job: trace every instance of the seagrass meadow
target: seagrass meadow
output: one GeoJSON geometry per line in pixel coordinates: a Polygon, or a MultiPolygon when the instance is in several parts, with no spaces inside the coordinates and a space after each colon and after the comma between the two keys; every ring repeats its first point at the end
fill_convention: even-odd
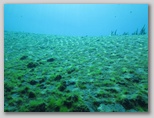
{"type": "Polygon", "coordinates": [[[7,112],[147,112],[148,110],[148,35],[127,35],[105,36],[100,36],[96,37],[90,36],[67,36],[49,35],[29,33],[19,32],[11,32],[5,31],[4,34],[4,111],[7,112]]]}

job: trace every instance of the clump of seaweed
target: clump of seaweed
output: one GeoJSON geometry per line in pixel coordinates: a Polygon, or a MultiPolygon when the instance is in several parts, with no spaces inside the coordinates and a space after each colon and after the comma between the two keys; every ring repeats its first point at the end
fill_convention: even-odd
{"type": "Polygon", "coordinates": [[[24,60],[28,58],[28,56],[23,56],[19,59],[22,60],[24,60]]]}
{"type": "Polygon", "coordinates": [[[139,34],[141,35],[145,35],[146,33],[145,28],[145,24],[141,29],[139,34]]]}
{"type": "MultiPolygon", "coordinates": [[[[145,35],[146,33],[146,28],[144,24],[140,31],[138,31],[138,27],[132,34],[133,35],[145,35]]],[[[118,35],[116,33],[117,29],[114,33],[114,31],[111,31],[111,36],[116,35],[118,35]]],[[[129,35],[129,33],[127,32],[125,32],[121,35],[129,35]]]]}
{"type": "Polygon", "coordinates": [[[132,33],[132,35],[138,35],[138,27],[135,32],[132,33]]]}
{"type": "Polygon", "coordinates": [[[38,64],[33,62],[31,62],[27,64],[27,68],[34,68],[38,66],[38,64]]]}
{"type": "Polygon", "coordinates": [[[117,34],[117,28],[115,31],[111,31],[111,36],[116,36],[117,34]]]}
{"type": "Polygon", "coordinates": [[[123,35],[129,35],[129,33],[128,32],[124,32],[123,35]]]}

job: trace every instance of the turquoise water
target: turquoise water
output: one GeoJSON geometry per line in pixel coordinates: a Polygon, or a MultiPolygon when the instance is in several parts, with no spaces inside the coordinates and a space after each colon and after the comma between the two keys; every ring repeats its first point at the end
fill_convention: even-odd
{"type": "Polygon", "coordinates": [[[4,9],[4,111],[7,112],[148,112],[148,5],[144,4],[36,4],[5,4],[4,9]]]}
{"type": "Polygon", "coordinates": [[[129,32],[127,33],[132,34],[136,29],[140,30],[144,24],[146,28],[146,32],[148,32],[148,5],[146,4],[5,4],[4,7],[4,21],[5,23],[4,30],[12,31],[16,31],[46,34],[61,35],[86,36],[84,35],[93,36],[110,35],[112,30],[113,31],[117,30],[117,34],[122,34],[125,32],[129,32]]]}

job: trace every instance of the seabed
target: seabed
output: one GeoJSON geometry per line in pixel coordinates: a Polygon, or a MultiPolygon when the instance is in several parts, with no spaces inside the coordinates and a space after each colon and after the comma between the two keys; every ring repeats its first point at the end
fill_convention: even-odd
{"type": "Polygon", "coordinates": [[[4,32],[4,111],[7,112],[147,112],[148,110],[148,35],[104,36],[97,37],[83,36],[81,37],[65,36],[48,35],[27,33],[15,32],[4,32]]]}

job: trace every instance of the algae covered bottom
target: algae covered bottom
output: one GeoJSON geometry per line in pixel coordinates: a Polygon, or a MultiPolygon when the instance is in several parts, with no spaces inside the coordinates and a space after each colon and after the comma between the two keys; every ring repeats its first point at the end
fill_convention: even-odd
{"type": "Polygon", "coordinates": [[[146,35],[107,36],[93,37],[86,36],[80,37],[48,35],[27,33],[15,32],[5,32],[4,35],[4,111],[7,112],[147,112],[148,110],[148,36],[146,35]]]}

